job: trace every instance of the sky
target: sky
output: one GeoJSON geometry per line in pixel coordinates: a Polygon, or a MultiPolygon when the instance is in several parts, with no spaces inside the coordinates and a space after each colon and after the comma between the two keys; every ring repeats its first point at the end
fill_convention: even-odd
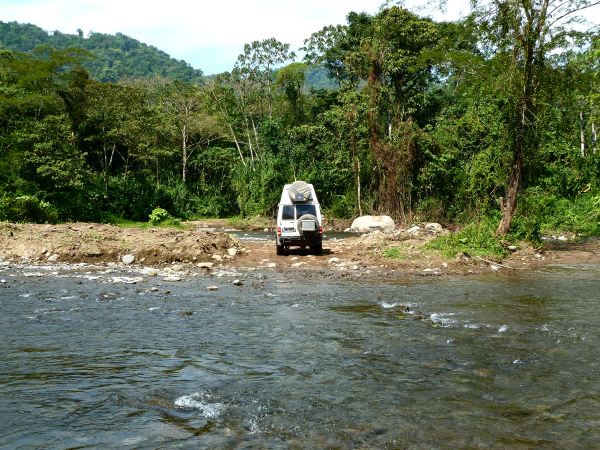
{"type": "MultiPolygon", "coordinates": [[[[174,58],[184,60],[207,75],[231,70],[245,43],[273,37],[282,42],[290,44],[292,50],[297,51],[311,34],[327,25],[344,24],[347,13],[352,11],[376,14],[385,0],[167,0],[0,0],[0,21],[7,22],[31,23],[49,31],[57,30],[63,33],[75,34],[80,28],[87,37],[90,32],[113,34],[119,32],[164,51],[174,58]]],[[[436,6],[425,6],[425,0],[408,0],[407,7],[418,14],[431,16],[437,20],[454,20],[468,12],[467,0],[449,0],[445,12],[436,6]]],[[[599,24],[600,11],[596,11],[594,21],[599,24]]]]}

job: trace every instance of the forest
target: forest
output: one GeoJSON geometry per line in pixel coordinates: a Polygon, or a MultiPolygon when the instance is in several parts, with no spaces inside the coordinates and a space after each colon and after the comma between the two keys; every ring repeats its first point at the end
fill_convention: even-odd
{"type": "MultiPolygon", "coordinates": [[[[544,0],[521,1],[478,3],[470,16],[459,22],[437,22],[397,6],[387,6],[374,15],[350,12],[344,24],[326,26],[306,38],[301,58],[286,44],[273,38],[246,44],[230,72],[208,77],[186,65],[165,67],[151,74],[128,69],[124,63],[110,65],[112,49],[96,54],[88,41],[100,38],[62,35],[62,45],[41,36],[35,39],[13,23],[0,45],[0,220],[41,222],[88,221],[116,223],[123,220],[144,221],[159,207],[174,218],[273,216],[283,184],[300,178],[315,185],[327,218],[349,218],[368,213],[388,214],[401,224],[431,221],[534,241],[546,233],[571,232],[583,236],[600,235],[600,152],[596,138],[600,96],[600,37],[598,27],[571,27],[569,21],[593,2],[544,0]],[[327,73],[327,80],[310,83],[308,78],[327,73]]],[[[118,34],[122,51],[131,51],[131,39],[118,34]]]]}

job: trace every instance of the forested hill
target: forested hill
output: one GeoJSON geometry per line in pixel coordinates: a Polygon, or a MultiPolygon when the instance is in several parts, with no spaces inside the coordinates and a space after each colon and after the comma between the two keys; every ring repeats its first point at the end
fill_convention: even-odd
{"type": "Polygon", "coordinates": [[[194,68],[184,61],[180,61],[170,57],[167,53],[120,33],[114,35],[91,32],[86,38],[80,30],[78,34],[66,34],[56,31],[50,33],[33,24],[20,24],[16,22],[0,22],[0,48],[5,48],[12,51],[29,52],[41,45],[47,45],[60,50],[72,47],[82,48],[88,51],[94,56],[83,64],[93,77],[104,82],[115,81],[128,77],[145,77],[162,76],[168,78],[191,82],[199,81],[202,77],[202,71],[194,68]]]}

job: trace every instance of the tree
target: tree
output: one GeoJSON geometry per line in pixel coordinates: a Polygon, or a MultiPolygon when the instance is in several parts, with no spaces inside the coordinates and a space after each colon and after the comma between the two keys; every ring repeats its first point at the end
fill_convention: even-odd
{"type": "Polygon", "coordinates": [[[276,74],[276,86],[282,90],[285,98],[289,107],[290,114],[292,118],[291,123],[297,124],[302,120],[303,110],[303,92],[305,77],[305,73],[307,69],[306,65],[302,63],[293,63],[278,70],[276,74]]]}
{"type": "Polygon", "coordinates": [[[574,15],[578,12],[600,2],[592,0],[511,0],[484,2],[474,0],[473,5],[475,9],[475,16],[480,26],[489,52],[501,56],[506,62],[506,96],[512,108],[509,130],[511,135],[512,157],[511,169],[508,176],[504,198],[500,199],[502,215],[497,231],[497,235],[504,235],[509,231],[517,203],[517,197],[522,184],[524,159],[538,147],[538,117],[540,105],[539,99],[541,82],[548,64],[547,60],[550,53],[563,50],[568,46],[574,15]]]}
{"type": "Polygon", "coordinates": [[[250,44],[244,44],[244,53],[239,55],[234,68],[234,73],[241,79],[256,83],[266,90],[266,94],[269,118],[272,118],[274,71],[276,67],[285,63],[295,58],[295,53],[289,50],[290,45],[282,43],[274,38],[270,38],[262,41],[254,41],[250,44]]]}
{"type": "Polygon", "coordinates": [[[344,50],[343,43],[347,35],[348,26],[342,25],[331,25],[325,27],[319,31],[312,34],[309,38],[304,41],[304,46],[301,50],[305,51],[305,62],[312,65],[322,65],[327,69],[330,76],[335,79],[340,88],[343,80],[346,78],[344,63],[344,50]]]}
{"type": "Polygon", "coordinates": [[[198,149],[225,135],[216,117],[209,112],[208,105],[208,100],[206,96],[198,87],[188,83],[175,81],[163,84],[161,88],[162,107],[165,119],[171,128],[172,135],[179,143],[181,154],[181,180],[185,185],[187,178],[189,161],[193,153],[198,149]]]}

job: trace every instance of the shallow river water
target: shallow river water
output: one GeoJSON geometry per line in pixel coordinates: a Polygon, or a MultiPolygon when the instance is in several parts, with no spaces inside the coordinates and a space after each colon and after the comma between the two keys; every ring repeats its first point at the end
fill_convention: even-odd
{"type": "Polygon", "coordinates": [[[175,448],[585,448],[600,447],[600,266],[580,266],[484,276],[354,280],[315,278],[310,275],[288,278],[274,271],[204,275],[172,283],[148,277],[132,285],[119,282],[140,274],[77,268],[2,267],[0,277],[0,448],[84,448],[88,447],[175,448]],[[244,286],[233,286],[233,278],[243,279],[244,286]],[[409,305],[412,314],[402,313],[402,304],[409,305]],[[416,320],[418,312],[432,320],[416,320]]]}

